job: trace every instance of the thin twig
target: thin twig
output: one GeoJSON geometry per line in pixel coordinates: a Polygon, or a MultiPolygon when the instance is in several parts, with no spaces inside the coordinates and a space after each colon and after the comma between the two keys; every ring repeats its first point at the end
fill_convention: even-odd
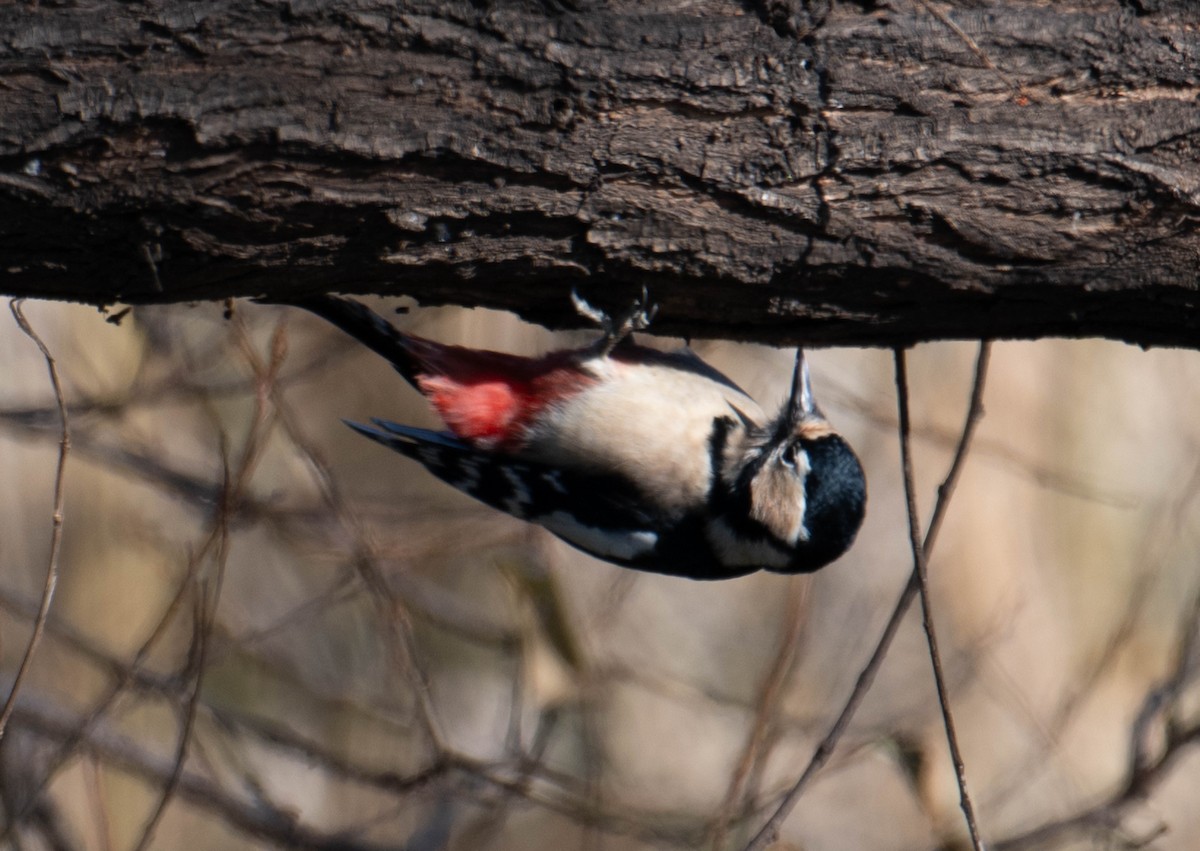
{"type": "MultiPolygon", "coordinates": [[[[214,781],[186,769],[179,778],[178,789],[180,796],[196,807],[216,815],[232,828],[248,836],[260,838],[281,847],[319,851],[381,851],[384,846],[357,841],[344,835],[328,835],[302,823],[294,812],[269,807],[261,802],[250,803],[229,793],[214,781]]],[[[89,730],[80,747],[98,760],[153,783],[166,783],[174,770],[172,762],[145,749],[138,743],[104,727],[89,730]]],[[[58,706],[33,700],[23,700],[14,715],[14,724],[51,741],[64,742],[75,738],[82,719],[58,706]]]]}
{"type": "Polygon", "coordinates": [[[956,774],[960,797],[960,802],[974,851],[983,851],[975,813],[968,789],[965,766],[950,705],[941,656],[932,614],[929,592],[927,555],[922,543],[916,498],[911,446],[909,396],[905,350],[897,347],[894,351],[895,377],[897,392],[901,457],[910,542],[919,589],[923,623],[948,745],[956,774]]]}
{"type": "MultiPolygon", "coordinates": [[[[226,461],[221,492],[209,531],[198,551],[189,556],[184,578],[149,636],[142,642],[131,663],[119,673],[116,680],[93,706],[75,735],[59,747],[43,777],[29,797],[31,807],[91,729],[112,706],[143,668],[152,650],[166,633],[202,565],[214,546],[225,547],[227,543],[230,515],[234,507],[240,505],[249,477],[261,454],[260,447],[270,426],[264,396],[260,393],[246,443],[232,479],[226,461]]],[[[10,838],[15,827],[26,814],[24,810],[11,818],[6,828],[0,832],[0,842],[10,838]]],[[[259,375],[259,381],[273,381],[282,367],[282,361],[273,364],[264,377],[259,375]]],[[[224,555],[218,555],[218,570],[222,570],[224,555]]]]}
{"type": "Polygon", "coordinates": [[[63,391],[55,360],[43,341],[31,327],[23,312],[21,299],[10,300],[10,310],[21,331],[33,341],[40,351],[46,363],[54,393],[61,425],[61,439],[54,486],[51,540],[41,600],[32,631],[13,682],[12,688],[0,713],[0,743],[14,710],[18,693],[31,664],[34,653],[42,637],[58,580],[58,561],[60,552],[64,517],[65,466],[70,449],[70,437],[69,420],[63,391]]]}
{"type": "Polygon", "coordinates": [[[162,790],[157,805],[144,825],[135,851],[145,851],[151,842],[156,828],[177,788],[188,752],[197,713],[206,665],[209,640],[215,625],[215,619],[229,553],[230,520],[238,507],[240,495],[245,492],[262,453],[262,446],[273,424],[268,409],[268,400],[286,357],[286,332],[284,322],[279,322],[273,335],[271,359],[264,371],[256,371],[256,389],[254,414],[236,466],[231,468],[222,435],[223,489],[216,516],[216,539],[215,568],[210,601],[207,583],[201,581],[193,619],[194,629],[193,652],[188,664],[192,674],[192,685],[184,711],[172,772],[162,790]]]}
{"type": "Polygon", "coordinates": [[[1008,778],[992,783],[991,802],[1003,802],[1015,792],[1027,788],[1033,760],[1042,761],[1059,751],[1063,743],[1062,734],[1088,699],[1094,697],[1102,676],[1111,673],[1115,661],[1136,637],[1136,629],[1164,578],[1171,546],[1178,541],[1181,529],[1194,510],[1194,504],[1200,495],[1200,462],[1193,467],[1183,485],[1178,489],[1180,496],[1155,511],[1139,537],[1139,543],[1133,550],[1137,564],[1133,569],[1135,574],[1128,591],[1124,593],[1125,605],[1121,616],[1109,630],[1099,652],[1059,701],[1044,724],[1039,722],[1033,709],[1021,700],[1020,689],[1004,666],[996,664],[993,671],[1007,687],[1007,693],[1042,742],[1034,753],[1011,768],[1008,778]]]}
{"type": "Polygon", "coordinates": [[[923,542],[923,547],[927,557],[932,551],[949,506],[951,498],[959,480],[962,467],[965,462],[968,448],[972,441],[979,422],[984,414],[983,397],[987,373],[990,362],[991,341],[981,341],[977,355],[972,390],[962,434],[945,479],[939,487],[933,512],[923,542]]]}
{"type": "Polygon", "coordinates": [[[158,802],[143,826],[140,839],[135,846],[135,851],[144,851],[148,848],[167,806],[174,796],[182,777],[195,723],[205,668],[207,647],[216,605],[216,597],[219,592],[219,584],[211,604],[207,599],[207,583],[201,582],[197,594],[194,618],[193,658],[188,665],[194,669],[192,686],[183,713],[181,728],[173,760],[173,767],[162,788],[158,802]]]}
{"type": "Polygon", "coordinates": [[[92,755],[81,762],[86,774],[85,792],[87,797],[88,809],[91,815],[92,823],[90,834],[96,841],[102,851],[112,851],[112,831],[108,811],[105,805],[105,793],[100,761],[92,755]]]}
{"type": "MultiPolygon", "coordinates": [[[[1177,716],[1179,705],[1187,686],[1194,678],[1193,668],[1200,645],[1200,588],[1189,602],[1180,624],[1181,630],[1173,671],[1162,683],[1149,691],[1131,729],[1131,744],[1125,780],[1110,796],[1089,808],[1063,819],[1049,822],[994,844],[995,851],[1019,851],[1042,847],[1077,835],[1111,833],[1120,829],[1121,822],[1130,808],[1145,801],[1159,784],[1165,781],[1186,750],[1200,744],[1200,724],[1181,725],[1177,716]],[[1158,721],[1165,735],[1158,754],[1150,754],[1147,741],[1151,723],[1158,721]]],[[[1141,847],[1159,834],[1154,831],[1144,843],[1139,837],[1135,847],[1141,847]]]]}
{"type": "MultiPolygon", "coordinates": [[[[228,707],[214,705],[202,699],[201,706],[209,719],[235,739],[248,735],[280,751],[317,765],[337,777],[395,794],[403,794],[426,785],[438,774],[457,766],[451,761],[414,775],[402,775],[390,770],[380,770],[359,766],[325,749],[325,743],[307,739],[283,725],[276,725],[258,716],[244,714],[228,707]]],[[[170,674],[150,673],[98,648],[70,625],[50,619],[47,625],[47,635],[81,656],[86,662],[126,684],[143,699],[176,697],[178,692],[177,676],[170,674]]],[[[90,712],[64,743],[64,749],[73,754],[85,746],[87,736],[101,721],[90,712]]],[[[31,621],[35,607],[33,601],[26,602],[0,588],[0,607],[31,621]]],[[[207,666],[213,663],[213,641],[209,639],[207,666]]],[[[43,788],[40,784],[27,797],[36,798],[43,788]]],[[[0,835],[0,848],[6,839],[0,835]]]]}
{"type": "MultiPolygon", "coordinates": [[[[194,578],[195,571],[199,562],[197,558],[191,558],[185,576],[172,600],[147,638],[143,641],[131,662],[126,666],[115,669],[116,679],[96,702],[72,735],[59,744],[58,750],[48,761],[42,777],[29,792],[28,803],[25,808],[11,816],[5,829],[0,834],[0,842],[7,841],[16,827],[32,808],[41,794],[86,738],[91,729],[96,726],[131,683],[145,683],[148,679],[143,669],[150,653],[165,633],[194,578]]],[[[71,643],[77,649],[89,648],[85,651],[94,657],[95,649],[77,640],[71,643]]]]}
{"type": "MultiPolygon", "coordinates": [[[[763,851],[777,839],[782,825],[817,772],[828,760],[870,688],[887,654],[902,621],[918,592],[918,578],[915,571],[910,576],[899,598],[871,656],[862,670],[843,708],[818,746],[805,769],[783,798],[771,816],[746,847],[744,851],[763,851]]],[[[982,400],[990,354],[990,342],[984,340],[980,344],[970,402],[960,439],[946,477],[938,490],[937,500],[924,541],[925,553],[931,552],[955,488],[978,422],[983,413],[982,400]]]]}
{"type": "Polygon", "coordinates": [[[754,721],[713,826],[713,834],[710,846],[715,851],[724,847],[729,829],[740,804],[744,808],[755,793],[755,769],[761,769],[775,739],[773,727],[788,678],[793,670],[804,624],[803,610],[808,597],[809,583],[793,579],[789,587],[779,644],[770,668],[759,690],[754,721]]]}
{"type": "MultiPolygon", "coordinates": [[[[529,752],[512,761],[493,762],[447,750],[426,766],[408,774],[362,765],[332,750],[327,743],[307,738],[284,724],[209,703],[201,698],[199,710],[240,748],[246,736],[281,756],[317,766],[338,778],[392,795],[441,794],[444,788],[471,789],[483,800],[496,793],[596,827],[607,834],[638,837],[659,847],[697,848],[704,841],[701,835],[682,826],[666,827],[659,812],[594,807],[587,797],[587,786],[574,777],[537,764],[548,737],[536,742],[529,752]]],[[[87,644],[67,627],[50,621],[47,632],[61,635],[73,649],[81,651],[89,661],[130,681],[134,689],[146,695],[173,697],[177,691],[173,677],[130,671],[123,661],[87,644]]],[[[104,762],[125,768],[127,763],[95,746],[115,735],[113,726],[69,712],[75,720],[62,724],[50,738],[69,746],[72,752],[99,753],[104,762]],[[84,735],[79,734],[90,719],[84,735]]],[[[194,783],[199,781],[200,771],[185,766],[175,794],[200,808],[221,814],[227,808],[222,802],[195,795],[194,783]]],[[[252,801],[246,801],[221,787],[213,786],[227,802],[242,801],[237,807],[268,814],[284,811],[264,797],[251,792],[252,801]]],[[[54,715],[67,711],[50,703],[38,708],[37,698],[27,697],[16,710],[14,724],[39,713],[54,715]]],[[[132,771],[157,786],[167,782],[176,761],[146,753],[162,767],[151,774],[135,767],[132,771]]],[[[287,847],[310,847],[286,837],[295,829],[293,813],[289,822],[269,819],[281,832],[270,838],[287,847]]],[[[339,846],[331,835],[329,847],[344,851],[356,847],[349,836],[343,836],[346,846],[339,846]]],[[[236,813],[229,823],[240,831],[246,829],[236,813]]],[[[31,612],[32,604],[19,608],[31,612]]]]}
{"type": "MultiPolygon", "coordinates": [[[[411,613],[407,602],[389,586],[380,569],[378,547],[369,528],[343,495],[330,466],[306,437],[295,414],[282,391],[274,382],[263,383],[286,434],[308,464],[315,478],[323,500],[343,528],[350,533],[354,542],[353,564],[372,595],[388,628],[390,648],[395,660],[412,687],[417,704],[419,718],[432,749],[438,754],[446,752],[445,737],[433,705],[428,675],[423,666],[413,633],[411,613]]],[[[235,323],[236,340],[249,367],[259,377],[267,369],[252,346],[246,329],[239,316],[235,323]]],[[[275,350],[283,338],[277,335],[275,350]]]]}

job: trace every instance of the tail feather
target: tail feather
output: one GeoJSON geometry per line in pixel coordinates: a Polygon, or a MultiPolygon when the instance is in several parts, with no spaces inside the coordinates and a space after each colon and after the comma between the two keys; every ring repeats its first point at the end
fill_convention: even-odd
{"type": "Polygon", "coordinates": [[[415,342],[434,345],[401,332],[383,317],[357,301],[333,296],[314,296],[284,303],[304,309],[323,318],[389,361],[410,384],[417,386],[417,376],[421,370],[419,352],[414,356],[413,347],[415,342]]]}
{"type": "Polygon", "coordinates": [[[348,421],[347,425],[367,437],[420,463],[440,479],[483,502],[521,519],[530,519],[533,506],[529,492],[520,482],[530,474],[528,466],[488,452],[477,450],[448,433],[407,426],[380,419],[372,419],[378,429],[348,421]]]}
{"type": "Polygon", "coordinates": [[[469,451],[470,447],[449,433],[409,426],[378,418],[372,418],[371,422],[378,428],[373,428],[348,420],[342,420],[345,424],[362,434],[394,449],[397,443],[406,448],[421,445],[427,445],[460,451],[469,451]]]}
{"type": "Polygon", "coordinates": [[[357,301],[330,296],[318,296],[289,302],[322,317],[388,360],[408,382],[428,398],[453,432],[475,446],[494,448],[507,443],[519,442],[523,437],[522,424],[529,420],[538,408],[580,384],[569,352],[537,358],[443,344],[405,333],[357,301]]]}

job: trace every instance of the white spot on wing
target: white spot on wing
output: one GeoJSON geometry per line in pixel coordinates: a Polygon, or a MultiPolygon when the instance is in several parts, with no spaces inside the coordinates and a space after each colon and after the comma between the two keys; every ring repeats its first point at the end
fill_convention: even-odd
{"type": "Polygon", "coordinates": [[[473,457],[462,457],[460,464],[461,476],[452,481],[453,486],[468,493],[473,493],[477,490],[481,480],[481,472],[479,468],[479,462],[473,457]]]}
{"type": "Polygon", "coordinates": [[[658,534],[647,530],[633,530],[616,532],[584,525],[567,513],[560,511],[536,519],[538,523],[567,541],[591,553],[604,557],[633,560],[652,551],[658,542],[658,534]]]}
{"type": "Polygon", "coordinates": [[[441,453],[438,449],[428,446],[421,446],[417,451],[418,460],[423,464],[427,466],[441,466],[441,453]]]}
{"type": "Polygon", "coordinates": [[[501,468],[503,474],[513,488],[513,495],[505,501],[505,510],[512,515],[522,518],[527,516],[527,509],[532,503],[531,495],[524,481],[514,468],[507,466],[501,468]]]}

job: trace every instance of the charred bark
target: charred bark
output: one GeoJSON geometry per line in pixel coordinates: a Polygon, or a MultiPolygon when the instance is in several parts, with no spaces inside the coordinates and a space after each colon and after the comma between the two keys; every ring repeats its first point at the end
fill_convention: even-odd
{"type": "Polygon", "coordinates": [[[934,0],[702,3],[685,14],[668,2],[391,2],[348,0],[205,4],[155,2],[0,5],[0,292],[98,303],[171,301],[338,291],[409,294],[423,301],[506,307],[551,325],[573,321],[567,291],[619,302],[645,284],[661,307],[659,330],[784,342],[886,344],[939,338],[1105,336],[1151,345],[1195,345],[1200,339],[1200,234],[1200,9],[1186,0],[1088,1],[974,0],[952,7],[934,0]]]}

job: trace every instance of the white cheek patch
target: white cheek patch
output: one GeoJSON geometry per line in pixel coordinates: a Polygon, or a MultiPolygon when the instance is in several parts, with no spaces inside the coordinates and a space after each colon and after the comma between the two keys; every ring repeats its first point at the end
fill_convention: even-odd
{"type": "Polygon", "coordinates": [[[537,518],[538,523],[562,538],[588,552],[604,557],[633,560],[652,551],[658,543],[658,534],[645,530],[632,530],[616,532],[583,525],[566,512],[559,511],[537,518]]]}
{"type": "Polygon", "coordinates": [[[793,513],[780,524],[781,540],[792,546],[809,539],[809,533],[803,522],[805,503],[803,497],[794,508],[793,513]]]}
{"type": "Polygon", "coordinates": [[[770,457],[750,483],[751,499],[750,516],[761,524],[782,542],[792,546],[809,539],[809,533],[803,522],[806,509],[805,480],[810,468],[807,453],[798,451],[794,471],[784,468],[776,457],[770,457]]]}
{"type": "Polygon", "coordinates": [[[765,541],[747,539],[736,534],[724,520],[717,519],[710,522],[706,528],[706,537],[723,565],[734,567],[783,568],[787,566],[789,559],[787,555],[765,541]]]}

